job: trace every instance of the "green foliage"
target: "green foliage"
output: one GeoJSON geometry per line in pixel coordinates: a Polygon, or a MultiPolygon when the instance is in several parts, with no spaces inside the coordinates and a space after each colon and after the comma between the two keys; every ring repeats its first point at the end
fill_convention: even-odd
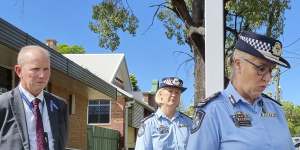
{"type": "MultiPolygon", "coordinates": [[[[173,8],[172,7],[170,4],[170,0],[166,0],[166,2],[169,2],[166,5],[168,8],[163,8],[159,11],[157,16],[158,20],[160,20],[165,28],[166,29],[165,34],[168,39],[173,39],[173,37],[175,37],[177,42],[177,44],[182,45],[186,43],[187,31],[187,30],[184,24],[178,17],[174,12],[169,9],[167,9],[169,8],[173,8]]],[[[192,11],[192,0],[185,0],[188,9],[191,14],[192,11]]]]}
{"type": "Polygon", "coordinates": [[[165,34],[168,39],[173,39],[171,38],[175,37],[177,41],[177,44],[181,45],[185,44],[185,39],[187,32],[185,26],[179,20],[177,16],[172,12],[168,10],[163,10],[165,11],[160,11],[157,16],[160,21],[162,21],[163,25],[166,29],[165,34]]]}
{"type": "Polygon", "coordinates": [[[182,99],[181,99],[179,104],[176,109],[176,110],[184,113],[185,109],[182,99]]]}
{"type": "Polygon", "coordinates": [[[138,83],[137,79],[136,78],[135,74],[131,73],[133,74],[130,74],[129,78],[130,76],[130,80],[133,90],[134,91],[138,91],[139,90],[138,83]]]}
{"type": "Polygon", "coordinates": [[[195,109],[193,105],[190,105],[184,112],[185,114],[191,117],[195,116],[194,115],[195,109]]]}
{"type": "MultiPolygon", "coordinates": [[[[237,34],[244,30],[249,31],[257,31],[255,30],[265,31],[265,35],[275,38],[277,38],[283,33],[284,23],[284,11],[290,8],[289,5],[290,1],[288,0],[241,0],[243,1],[237,0],[230,0],[225,4],[225,9],[227,13],[226,18],[226,23],[227,29],[225,43],[225,55],[228,59],[231,55],[237,38],[237,34]]],[[[226,69],[226,75],[229,76],[230,72],[228,66],[226,69]]]]}
{"type": "Polygon", "coordinates": [[[57,51],[62,54],[81,54],[85,53],[85,49],[83,47],[76,45],[70,45],[70,46],[66,44],[59,44],[57,47],[57,51]]]}
{"type": "Polygon", "coordinates": [[[137,27],[138,27],[138,20],[135,15],[131,13],[128,9],[125,8],[120,0],[107,0],[93,6],[93,12],[92,19],[94,20],[89,23],[89,27],[91,30],[99,35],[99,46],[103,48],[110,49],[112,52],[116,50],[120,43],[120,39],[118,35],[118,32],[120,28],[123,32],[127,32],[132,35],[135,36],[137,27]]]}
{"type": "Polygon", "coordinates": [[[239,31],[244,29],[249,30],[254,30],[265,27],[267,29],[269,26],[271,29],[271,34],[266,31],[266,35],[276,38],[280,36],[283,31],[284,11],[289,8],[290,1],[288,0],[242,0],[244,1],[236,0],[229,0],[226,4],[225,8],[229,14],[226,19],[227,23],[230,27],[239,31]],[[238,22],[237,27],[235,21],[235,17],[238,17],[238,22]]]}
{"type": "MultiPolygon", "coordinates": [[[[228,57],[232,52],[238,34],[243,30],[254,31],[258,30],[265,31],[265,35],[276,38],[280,36],[283,32],[284,22],[284,11],[290,8],[289,6],[290,0],[239,0],[228,0],[225,6],[226,23],[227,29],[225,43],[225,56],[228,57]],[[228,30],[230,27],[231,31],[228,30]]],[[[182,21],[176,15],[170,8],[173,8],[170,3],[170,0],[164,0],[167,2],[166,7],[161,8],[157,16],[157,17],[163,24],[166,30],[165,33],[168,39],[176,38],[178,44],[185,44],[188,40],[186,27],[182,21]]],[[[192,4],[193,0],[185,0],[187,7],[189,11],[189,15],[193,13],[192,8],[192,4]]]]}
{"type": "MultiPolygon", "coordinates": [[[[259,30],[264,31],[266,35],[276,38],[280,36],[283,32],[284,22],[284,11],[289,8],[290,0],[230,0],[226,1],[224,14],[226,19],[225,23],[226,27],[225,51],[225,57],[228,57],[232,52],[237,36],[242,30],[253,31],[259,30]]],[[[120,39],[118,35],[119,30],[126,32],[134,36],[138,27],[138,20],[129,8],[125,8],[123,2],[125,0],[105,0],[93,7],[93,20],[89,25],[91,30],[99,35],[99,46],[102,47],[111,49],[111,51],[115,51],[120,43],[120,39]]],[[[199,12],[197,12],[192,10],[192,6],[193,2],[198,2],[199,5],[202,0],[184,0],[188,12],[184,12],[183,15],[177,12],[179,6],[176,7],[172,6],[171,0],[162,0],[163,3],[156,5],[159,12],[154,14],[162,23],[165,28],[165,34],[168,39],[176,38],[178,45],[189,44],[191,48],[195,47],[189,39],[191,38],[187,36],[188,30],[187,22],[194,22],[188,24],[191,25],[194,23],[204,22],[204,20],[182,20],[183,16],[187,14],[192,16],[199,12]]],[[[226,69],[226,74],[230,74],[230,70],[226,69]]],[[[196,82],[196,85],[201,83],[196,82]]],[[[195,90],[200,92],[200,89],[195,90]]],[[[202,86],[195,86],[198,88],[202,86]]]]}
{"type": "Polygon", "coordinates": [[[299,137],[300,133],[300,106],[295,105],[291,102],[285,101],[282,102],[286,118],[288,122],[288,126],[292,135],[292,136],[296,136],[298,135],[299,137]]]}

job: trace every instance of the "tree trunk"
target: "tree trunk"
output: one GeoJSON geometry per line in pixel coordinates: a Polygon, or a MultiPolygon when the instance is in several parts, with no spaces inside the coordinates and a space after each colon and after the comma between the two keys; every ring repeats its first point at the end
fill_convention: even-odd
{"type": "Polygon", "coordinates": [[[198,31],[199,27],[204,27],[204,0],[193,0],[192,7],[192,17],[191,17],[187,8],[184,0],[171,0],[171,3],[173,8],[172,10],[176,13],[178,17],[182,19],[185,24],[187,29],[189,29],[189,33],[187,39],[188,39],[188,43],[192,48],[192,49],[194,56],[194,60],[195,64],[194,69],[194,80],[195,78],[194,86],[195,90],[194,95],[194,104],[196,104],[202,99],[205,97],[205,50],[204,33],[199,30],[198,31]],[[191,30],[192,28],[196,30],[191,30]]]}
{"type": "MultiPolygon", "coordinates": [[[[204,36],[202,35],[196,34],[192,34],[191,38],[193,42],[192,41],[192,45],[194,56],[195,65],[194,68],[194,80],[195,78],[194,86],[195,90],[194,95],[194,104],[196,104],[202,100],[205,96],[205,47],[204,36]]],[[[194,23],[196,27],[203,27],[204,25],[204,0],[194,0],[192,4],[192,18],[194,23]]]]}
{"type": "Polygon", "coordinates": [[[194,103],[195,105],[205,98],[205,65],[204,61],[201,56],[197,47],[193,46],[194,56],[195,65],[194,68],[194,80],[195,78],[194,87],[194,103]]]}

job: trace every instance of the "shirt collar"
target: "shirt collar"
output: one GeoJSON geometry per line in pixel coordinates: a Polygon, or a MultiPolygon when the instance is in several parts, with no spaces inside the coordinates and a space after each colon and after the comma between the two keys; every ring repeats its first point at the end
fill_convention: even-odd
{"type": "Polygon", "coordinates": [[[156,113],[155,113],[157,118],[163,117],[164,118],[168,118],[166,119],[172,120],[177,119],[175,118],[179,117],[179,112],[176,111],[173,117],[171,118],[173,119],[169,119],[160,109],[157,109],[156,113]]]}
{"type": "Polygon", "coordinates": [[[19,87],[18,85],[20,92],[21,92],[25,95],[29,102],[32,103],[32,101],[36,98],[38,98],[41,102],[42,104],[44,100],[44,98],[43,89],[36,97],[34,96],[24,88],[23,88],[21,84],[19,84],[19,87]]]}
{"type": "MultiPolygon", "coordinates": [[[[231,82],[230,82],[224,92],[225,92],[225,93],[228,97],[231,103],[234,105],[240,102],[246,103],[250,105],[253,105],[251,104],[245,99],[241,96],[232,84],[231,82]]],[[[259,104],[262,99],[262,97],[260,96],[255,100],[254,104],[255,106],[258,102],[259,104]]]]}

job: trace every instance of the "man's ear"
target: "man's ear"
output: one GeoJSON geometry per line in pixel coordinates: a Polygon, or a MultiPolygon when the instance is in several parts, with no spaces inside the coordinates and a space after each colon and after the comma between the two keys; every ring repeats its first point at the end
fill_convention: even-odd
{"type": "Polygon", "coordinates": [[[239,59],[234,59],[233,62],[233,66],[234,64],[235,71],[239,73],[241,70],[241,60],[239,59]]]}
{"type": "Polygon", "coordinates": [[[14,69],[19,78],[21,78],[21,69],[22,71],[21,65],[18,64],[14,66],[14,69]]]}

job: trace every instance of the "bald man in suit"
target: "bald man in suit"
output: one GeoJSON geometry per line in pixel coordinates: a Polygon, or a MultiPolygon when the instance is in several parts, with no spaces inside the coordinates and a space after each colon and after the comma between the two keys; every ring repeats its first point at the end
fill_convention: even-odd
{"type": "Polygon", "coordinates": [[[68,128],[68,112],[66,103],[57,97],[43,90],[47,86],[50,76],[50,57],[48,51],[41,47],[32,45],[30,45],[22,48],[18,54],[17,65],[15,65],[15,71],[20,79],[19,85],[14,89],[0,96],[0,150],[64,150],[67,142],[68,128]]]}

